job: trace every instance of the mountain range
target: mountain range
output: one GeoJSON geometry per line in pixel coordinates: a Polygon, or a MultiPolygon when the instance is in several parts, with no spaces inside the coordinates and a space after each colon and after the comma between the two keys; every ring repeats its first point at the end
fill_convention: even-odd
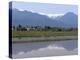
{"type": "Polygon", "coordinates": [[[12,12],[12,16],[10,13],[9,17],[13,16],[12,17],[12,25],[19,25],[20,24],[26,26],[24,25],[37,26],[45,26],[58,27],[67,27],[65,28],[70,27],[76,27],[74,28],[78,27],[78,16],[72,12],[69,12],[63,15],[55,17],[56,18],[48,17],[48,15],[44,15],[37,13],[25,10],[26,11],[20,11],[17,9],[9,9],[9,12],[12,12]]]}

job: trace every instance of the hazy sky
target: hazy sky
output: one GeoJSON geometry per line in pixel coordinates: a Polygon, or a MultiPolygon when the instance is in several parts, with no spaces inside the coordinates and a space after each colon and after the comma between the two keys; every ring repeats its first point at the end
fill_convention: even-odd
{"type": "Polygon", "coordinates": [[[77,11],[78,9],[76,5],[69,5],[55,4],[43,3],[39,3],[25,2],[13,2],[12,5],[12,7],[18,9],[22,10],[26,10],[31,11],[44,13],[49,14],[63,14],[68,12],[72,12],[76,14],[77,14],[77,11]]]}

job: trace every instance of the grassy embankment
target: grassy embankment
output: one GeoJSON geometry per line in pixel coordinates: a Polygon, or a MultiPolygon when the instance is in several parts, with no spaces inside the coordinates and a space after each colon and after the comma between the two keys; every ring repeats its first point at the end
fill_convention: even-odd
{"type": "Polygon", "coordinates": [[[20,37],[41,37],[54,36],[77,36],[78,34],[78,32],[77,31],[73,32],[75,31],[69,31],[59,32],[47,31],[13,31],[12,35],[13,33],[12,37],[13,35],[13,38],[20,37]]]}
{"type": "MultiPolygon", "coordinates": [[[[24,31],[26,32],[18,31],[14,31],[13,34],[13,38],[24,37],[41,37],[54,36],[77,36],[78,34],[78,32],[71,31],[67,32],[59,32],[45,31],[24,31]]],[[[42,42],[55,41],[60,41],[73,40],[78,40],[78,38],[53,38],[55,39],[42,40],[17,40],[12,42],[15,43],[25,43],[38,42],[42,42]]]]}
{"type": "Polygon", "coordinates": [[[54,39],[42,40],[21,40],[13,41],[13,43],[26,43],[39,42],[45,42],[58,41],[63,41],[74,40],[78,40],[78,38],[64,38],[60,39],[54,39]]]}

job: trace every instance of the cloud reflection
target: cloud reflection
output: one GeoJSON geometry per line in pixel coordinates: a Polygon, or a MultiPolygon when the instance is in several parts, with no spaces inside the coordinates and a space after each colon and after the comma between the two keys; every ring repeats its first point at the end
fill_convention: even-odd
{"type": "Polygon", "coordinates": [[[46,46],[48,47],[41,48],[27,52],[22,51],[18,53],[13,55],[13,58],[25,58],[29,57],[27,58],[34,57],[40,57],[51,56],[55,56],[68,55],[73,55],[78,54],[78,49],[77,48],[72,50],[73,51],[70,51],[66,49],[63,47],[58,46],[54,44],[50,45],[46,46]]]}

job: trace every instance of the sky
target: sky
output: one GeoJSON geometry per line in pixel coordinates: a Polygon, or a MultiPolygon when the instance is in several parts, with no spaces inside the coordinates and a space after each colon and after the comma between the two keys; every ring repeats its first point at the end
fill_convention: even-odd
{"type": "Polygon", "coordinates": [[[13,2],[12,4],[12,8],[15,8],[20,10],[21,11],[25,10],[39,13],[44,14],[48,14],[48,15],[52,14],[56,14],[57,16],[57,14],[62,15],[69,12],[72,12],[76,14],[79,12],[77,12],[78,10],[77,5],[71,5],[57,4],[46,3],[42,3],[30,2],[13,2]]]}

